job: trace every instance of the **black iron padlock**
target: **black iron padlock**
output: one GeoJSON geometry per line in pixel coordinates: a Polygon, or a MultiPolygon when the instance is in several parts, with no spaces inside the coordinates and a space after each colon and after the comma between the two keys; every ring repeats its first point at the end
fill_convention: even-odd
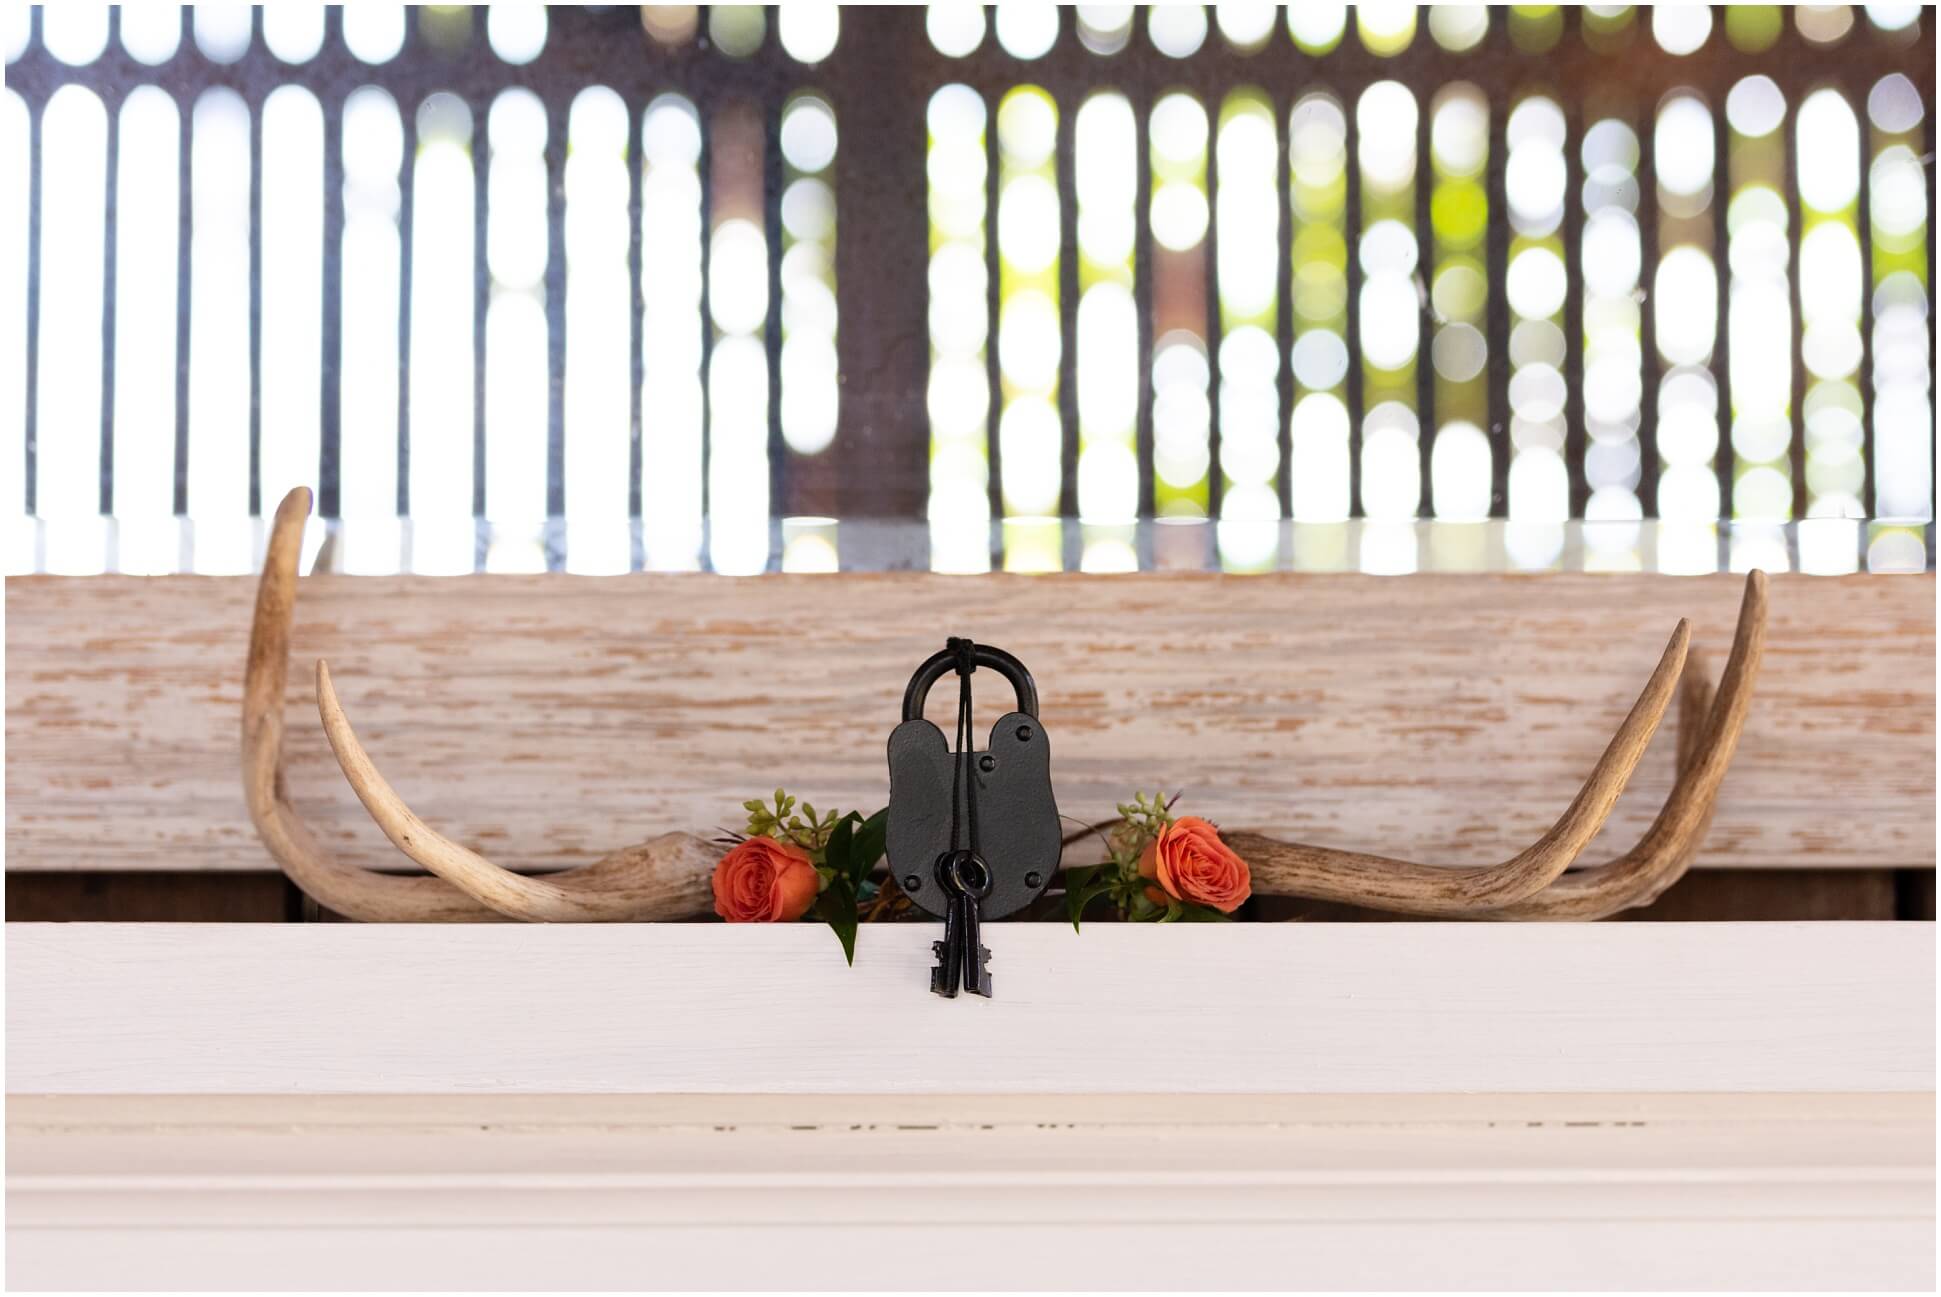
{"type": "MultiPolygon", "coordinates": [[[[902,718],[889,740],[890,793],[886,845],[889,865],[901,888],[917,906],[936,916],[961,920],[965,879],[976,885],[969,927],[973,944],[977,917],[997,918],[1019,911],[1043,893],[1060,861],[1061,829],[1050,780],[1048,736],[1038,718],[1037,690],[1030,674],[1015,656],[987,645],[954,643],[921,664],[905,691],[902,718]],[[930,688],[946,675],[967,668],[993,669],[1008,682],[1016,695],[1016,709],[995,722],[984,751],[971,750],[967,707],[960,705],[959,750],[954,752],[943,731],[922,716],[930,688]]],[[[943,995],[955,994],[955,980],[937,988],[943,995]]],[[[972,991],[989,993],[972,980],[972,991]]]]}

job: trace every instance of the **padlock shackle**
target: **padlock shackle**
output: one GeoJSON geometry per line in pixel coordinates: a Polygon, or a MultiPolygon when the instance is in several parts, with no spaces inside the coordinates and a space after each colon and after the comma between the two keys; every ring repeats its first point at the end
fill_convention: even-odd
{"type": "MultiPolygon", "coordinates": [[[[977,642],[972,651],[976,667],[991,669],[1004,677],[1012,686],[1016,695],[1017,711],[1034,718],[1038,715],[1038,696],[1034,680],[1020,660],[1006,651],[977,642]]],[[[933,655],[920,666],[910,681],[904,697],[902,715],[905,722],[922,717],[924,703],[932,687],[943,677],[954,672],[958,655],[947,647],[933,655]]]]}

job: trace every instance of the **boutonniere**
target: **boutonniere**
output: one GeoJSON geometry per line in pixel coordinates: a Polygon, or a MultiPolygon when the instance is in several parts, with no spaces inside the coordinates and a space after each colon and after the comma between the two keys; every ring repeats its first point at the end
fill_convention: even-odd
{"type": "Polygon", "coordinates": [[[1107,859],[1096,865],[1065,869],[1067,915],[1076,930],[1086,910],[1103,897],[1124,921],[1225,921],[1252,894],[1249,864],[1222,841],[1214,824],[1197,816],[1172,814],[1178,798],[1136,793],[1132,802],[1118,806],[1119,818],[1087,830],[1103,845],[1107,859]]]}
{"type": "MultiPolygon", "coordinates": [[[[725,921],[739,923],[821,922],[830,925],[852,965],[858,924],[908,916],[913,908],[890,875],[876,871],[884,856],[887,809],[866,817],[856,811],[820,810],[778,788],[770,800],[747,800],[745,827],[720,839],[728,849],[711,876],[715,912],[725,921]]],[[[1103,846],[1103,862],[1063,869],[1066,916],[1077,930],[1085,913],[1103,899],[1120,920],[1136,922],[1225,921],[1252,895],[1249,864],[1221,840],[1214,825],[1201,817],[1172,813],[1178,798],[1136,793],[1132,801],[1119,806],[1116,819],[1089,826],[1067,845],[1092,837],[1103,846]]]]}
{"type": "Polygon", "coordinates": [[[793,922],[809,915],[833,928],[851,964],[858,921],[887,916],[899,907],[887,878],[880,883],[870,876],[884,853],[887,810],[865,818],[860,812],[822,811],[777,788],[772,803],[756,799],[742,804],[749,815],[743,832],[727,834],[728,849],[711,876],[715,912],[727,922],[793,922]]]}

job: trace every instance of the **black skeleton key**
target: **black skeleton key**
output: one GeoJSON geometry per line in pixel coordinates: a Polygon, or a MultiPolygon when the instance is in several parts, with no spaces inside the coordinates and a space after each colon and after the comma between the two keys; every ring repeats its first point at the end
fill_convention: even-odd
{"type": "MultiPolygon", "coordinates": [[[[962,978],[965,991],[988,998],[991,994],[990,976],[986,965],[991,953],[981,942],[979,906],[980,896],[973,892],[967,892],[956,903],[961,915],[959,926],[959,941],[962,958],[962,978]]],[[[988,877],[982,892],[987,895],[989,890],[988,877]]]]}
{"type": "MultiPolygon", "coordinates": [[[[963,967],[962,945],[964,926],[964,912],[958,902],[958,896],[952,893],[947,907],[943,939],[932,943],[937,965],[932,971],[932,993],[948,998],[955,998],[959,993],[963,967]]],[[[947,857],[939,861],[937,872],[940,883],[946,878],[947,857]]]]}
{"type": "Polygon", "coordinates": [[[939,963],[933,971],[932,992],[953,999],[961,989],[989,998],[991,983],[986,965],[990,952],[981,943],[980,901],[990,894],[993,879],[989,867],[972,852],[960,850],[949,853],[939,861],[936,873],[947,899],[944,940],[932,944],[939,963]]]}

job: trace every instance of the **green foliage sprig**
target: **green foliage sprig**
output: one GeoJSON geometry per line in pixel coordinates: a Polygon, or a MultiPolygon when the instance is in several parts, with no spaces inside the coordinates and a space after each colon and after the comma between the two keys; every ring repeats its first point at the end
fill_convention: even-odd
{"type": "Polygon", "coordinates": [[[1153,893],[1165,896],[1153,879],[1141,875],[1139,865],[1146,850],[1175,820],[1172,810],[1179,796],[1156,791],[1149,796],[1136,791],[1132,801],[1117,805],[1118,818],[1087,828],[1105,847],[1106,859],[1098,865],[1067,868],[1064,872],[1067,916],[1077,931],[1086,910],[1103,897],[1121,920],[1137,922],[1189,922],[1228,921],[1228,916],[1212,908],[1168,897],[1155,901],[1153,893]]]}

